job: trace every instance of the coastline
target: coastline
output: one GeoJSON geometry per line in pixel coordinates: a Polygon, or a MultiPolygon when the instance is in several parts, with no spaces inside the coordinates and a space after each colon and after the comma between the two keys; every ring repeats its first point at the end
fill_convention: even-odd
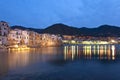
{"type": "MultiPolygon", "coordinates": [[[[34,49],[45,47],[45,48],[52,47],[60,47],[66,45],[109,45],[107,44],[81,44],[83,43],[75,44],[68,43],[64,43],[60,45],[56,45],[42,46],[31,46],[21,45],[17,46],[19,45],[9,46],[0,46],[0,50],[26,50],[33,49],[36,48],[34,49]]],[[[109,42],[110,45],[114,44],[112,45],[116,44],[120,44],[118,43],[114,43],[110,44],[109,42]]]]}

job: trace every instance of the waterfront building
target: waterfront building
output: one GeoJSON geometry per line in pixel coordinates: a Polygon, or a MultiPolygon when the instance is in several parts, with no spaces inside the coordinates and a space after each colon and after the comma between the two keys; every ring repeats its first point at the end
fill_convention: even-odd
{"type": "Polygon", "coordinates": [[[35,46],[35,42],[36,44],[35,39],[36,32],[32,31],[30,31],[29,34],[29,46],[31,47],[35,46]]]}
{"type": "Polygon", "coordinates": [[[0,21],[0,45],[7,45],[8,41],[7,39],[10,28],[7,22],[3,21],[0,21]]]}
{"type": "Polygon", "coordinates": [[[63,39],[66,40],[71,40],[75,39],[75,36],[71,35],[63,35],[63,39]]]}
{"type": "Polygon", "coordinates": [[[17,29],[13,29],[15,30],[11,30],[8,36],[9,45],[16,45],[14,44],[21,45],[28,45],[29,43],[29,31],[25,30],[17,29]]]}
{"type": "Polygon", "coordinates": [[[44,47],[49,46],[58,46],[62,44],[62,38],[57,35],[49,34],[40,34],[36,32],[32,31],[18,29],[14,29],[10,31],[8,38],[9,45],[26,45],[30,47],[35,47],[46,46],[44,47]]]}
{"type": "Polygon", "coordinates": [[[36,33],[38,32],[30,31],[29,32],[29,46],[32,47],[40,47],[41,46],[42,34],[36,33]]]}
{"type": "Polygon", "coordinates": [[[41,45],[41,37],[42,39],[41,35],[43,34],[35,33],[35,45],[38,47],[42,46],[41,45]]]}
{"type": "Polygon", "coordinates": [[[41,37],[41,46],[60,46],[62,43],[62,38],[56,35],[50,34],[42,34],[41,37]]]}
{"type": "Polygon", "coordinates": [[[29,31],[25,30],[23,31],[22,32],[22,38],[24,42],[23,44],[28,45],[29,43],[29,31]]]}

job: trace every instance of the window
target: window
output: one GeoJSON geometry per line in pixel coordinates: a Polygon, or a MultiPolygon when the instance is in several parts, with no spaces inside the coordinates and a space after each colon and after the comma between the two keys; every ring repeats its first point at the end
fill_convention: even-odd
{"type": "Polygon", "coordinates": [[[16,35],[18,35],[18,32],[16,32],[16,35]]]}
{"type": "Polygon", "coordinates": [[[4,31],[4,36],[7,36],[5,32],[4,31]]]}
{"type": "Polygon", "coordinates": [[[6,30],[6,28],[3,29],[6,30]]]}

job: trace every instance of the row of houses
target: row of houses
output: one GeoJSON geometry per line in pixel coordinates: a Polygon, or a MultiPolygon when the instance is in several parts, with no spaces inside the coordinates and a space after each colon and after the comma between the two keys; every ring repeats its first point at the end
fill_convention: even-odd
{"type": "Polygon", "coordinates": [[[62,44],[62,40],[60,36],[51,34],[40,34],[36,32],[27,30],[15,29],[10,29],[10,28],[7,22],[1,21],[0,24],[0,45],[7,45],[5,46],[10,45],[26,45],[32,47],[47,46],[58,46],[62,44]]]}

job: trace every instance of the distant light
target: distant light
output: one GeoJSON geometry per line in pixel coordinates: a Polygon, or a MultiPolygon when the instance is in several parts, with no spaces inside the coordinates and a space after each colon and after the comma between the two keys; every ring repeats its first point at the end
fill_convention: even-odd
{"type": "Polygon", "coordinates": [[[74,40],[72,40],[71,43],[76,43],[76,41],[74,40]]]}
{"type": "Polygon", "coordinates": [[[82,44],[108,44],[108,42],[106,41],[83,41],[82,44]]]}
{"type": "Polygon", "coordinates": [[[14,45],[15,48],[18,48],[18,45],[14,45]]]}
{"type": "Polygon", "coordinates": [[[62,43],[68,43],[70,41],[65,40],[61,40],[64,42],[62,43]]]}
{"type": "Polygon", "coordinates": [[[112,44],[113,43],[117,42],[115,40],[111,40],[112,44]]]}

